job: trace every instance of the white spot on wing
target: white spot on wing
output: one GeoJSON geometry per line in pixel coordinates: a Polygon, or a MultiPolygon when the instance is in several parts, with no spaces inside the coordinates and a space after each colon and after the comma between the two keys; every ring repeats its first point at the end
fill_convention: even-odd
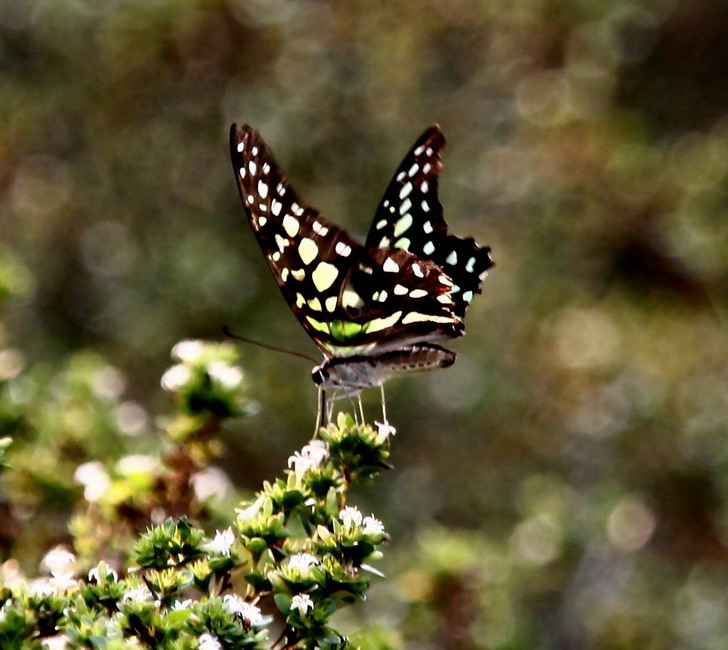
{"type": "Polygon", "coordinates": [[[304,264],[308,265],[315,259],[318,254],[318,246],[311,238],[303,238],[298,246],[298,252],[304,264]]]}
{"type": "Polygon", "coordinates": [[[398,237],[408,230],[412,226],[413,218],[411,214],[405,214],[395,223],[394,232],[394,238],[398,237]]]}
{"type": "Polygon", "coordinates": [[[295,270],[291,271],[291,275],[297,280],[302,282],[305,277],[305,270],[303,269],[297,269],[299,270],[295,270]]]}
{"type": "Polygon", "coordinates": [[[267,197],[268,193],[268,186],[264,181],[260,180],[258,182],[258,192],[261,198],[265,199],[267,197]]]}
{"type": "Polygon", "coordinates": [[[420,186],[421,192],[423,193],[427,193],[429,190],[429,185],[428,181],[423,181],[420,186]]]}
{"type": "Polygon", "coordinates": [[[465,292],[464,292],[462,297],[464,301],[469,303],[472,300],[473,296],[473,292],[471,291],[467,291],[465,292]]]}
{"type": "Polygon", "coordinates": [[[407,198],[400,206],[399,210],[400,214],[404,214],[408,212],[409,212],[410,208],[411,208],[412,204],[409,198],[407,198]]]}
{"type": "Polygon", "coordinates": [[[441,284],[452,287],[453,283],[450,279],[450,278],[445,275],[441,274],[438,279],[441,284]]]}
{"type": "Polygon", "coordinates": [[[338,275],[338,269],[333,264],[326,262],[320,262],[312,273],[312,278],[314,285],[318,291],[322,292],[331,287],[338,275]]]}
{"type": "Polygon", "coordinates": [[[348,257],[351,252],[351,247],[343,242],[339,241],[335,247],[335,251],[340,255],[344,257],[348,257]]]}
{"type": "Polygon", "coordinates": [[[465,267],[466,271],[470,273],[474,272],[475,257],[470,257],[465,267]]]}
{"type": "Polygon", "coordinates": [[[289,241],[278,234],[276,232],[275,236],[275,240],[277,244],[279,251],[282,253],[284,250],[290,243],[289,241]]]}
{"type": "Polygon", "coordinates": [[[413,273],[418,277],[423,278],[424,274],[421,269],[420,265],[417,263],[413,263],[411,268],[412,268],[413,273]]]}
{"type": "Polygon", "coordinates": [[[254,197],[252,195],[248,195],[247,198],[247,203],[252,205],[254,201],[254,197]]]}
{"type": "Polygon", "coordinates": [[[398,239],[394,244],[394,248],[399,248],[405,250],[409,250],[411,243],[410,239],[409,239],[405,237],[398,239]]]}
{"type": "Polygon", "coordinates": [[[267,222],[267,221],[266,217],[262,216],[261,215],[258,219],[258,223],[259,227],[263,227],[267,222]]]}
{"type": "Polygon", "coordinates": [[[264,174],[268,174],[270,171],[270,166],[268,163],[264,163],[262,170],[264,174]]]}
{"type": "Polygon", "coordinates": [[[284,283],[287,281],[289,274],[289,269],[284,267],[281,271],[280,275],[281,279],[284,283]]]}
{"type": "Polygon", "coordinates": [[[435,249],[435,247],[432,241],[428,241],[423,247],[423,249],[422,249],[425,254],[429,255],[433,253],[435,249]]]}
{"type": "Polygon", "coordinates": [[[396,324],[402,315],[402,311],[397,311],[387,317],[375,319],[369,322],[367,329],[368,333],[376,332],[391,327],[396,324]]]}
{"type": "Polygon", "coordinates": [[[244,167],[240,167],[239,169],[239,173],[241,177],[241,178],[245,178],[246,174],[246,171],[244,167]]]}
{"type": "Polygon", "coordinates": [[[396,284],[393,290],[394,294],[397,295],[404,295],[408,293],[408,289],[402,285],[398,284],[396,284]]]}
{"type": "Polygon", "coordinates": [[[419,165],[415,162],[411,167],[408,172],[409,177],[414,177],[419,169],[419,165]]]}
{"type": "Polygon", "coordinates": [[[426,234],[429,234],[433,232],[433,227],[430,221],[428,221],[423,224],[423,229],[426,234]]]}
{"type": "Polygon", "coordinates": [[[342,297],[342,304],[344,307],[348,307],[356,309],[360,308],[364,304],[362,298],[357,292],[350,288],[346,288],[343,292],[342,297]]]}
{"type": "Polygon", "coordinates": [[[402,181],[405,177],[405,172],[401,172],[396,176],[396,180],[399,182],[402,181]]]}
{"type": "Polygon", "coordinates": [[[457,255],[456,251],[452,251],[446,258],[446,262],[451,265],[456,265],[457,263],[457,255]]]}
{"type": "Polygon", "coordinates": [[[413,153],[414,153],[415,156],[419,156],[422,152],[424,148],[424,145],[421,145],[416,148],[413,153]]]}
{"type": "Polygon", "coordinates": [[[383,229],[387,224],[387,220],[385,219],[381,219],[383,220],[378,221],[375,227],[379,230],[383,229]]]}
{"type": "Polygon", "coordinates": [[[421,204],[422,210],[425,212],[429,212],[430,210],[430,208],[428,202],[425,200],[423,200],[421,204]]]}
{"type": "Polygon", "coordinates": [[[431,165],[430,163],[426,163],[423,167],[423,170],[422,170],[424,174],[428,174],[429,173],[431,169],[431,165]]]}
{"type": "Polygon", "coordinates": [[[240,153],[244,151],[245,146],[245,142],[243,141],[237,144],[237,151],[240,153]]]}
{"type": "Polygon", "coordinates": [[[387,258],[383,265],[383,271],[388,272],[395,273],[399,272],[400,268],[398,264],[391,258],[387,258]]]}
{"type": "Polygon", "coordinates": [[[410,290],[409,296],[412,298],[419,298],[424,297],[428,295],[428,292],[422,289],[415,289],[411,291],[410,290]]]}
{"type": "MultiPolygon", "coordinates": [[[[282,223],[283,227],[286,232],[290,237],[294,237],[299,232],[300,226],[299,221],[290,215],[286,215],[283,219],[282,223]]],[[[314,251],[314,256],[316,254],[314,251]]]]}
{"type": "Polygon", "coordinates": [[[276,200],[274,198],[271,204],[271,211],[275,216],[279,216],[282,207],[282,203],[281,202],[276,200]]]}
{"type": "Polygon", "coordinates": [[[402,320],[402,324],[404,325],[416,322],[424,322],[447,323],[452,323],[453,319],[447,317],[425,314],[417,312],[409,312],[402,320]]]}
{"type": "Polygon", "coordinates": [[[399,193],[399,199],[403,199],[408,196],[411,192],[413,188],[412,183],[408,181],[401,189],[399,193]]]}
{"type": "Polygon", "coordinates": [[[324,306],[328,312],[333,312],[336,308],[338,300],[338,296],[331,296],[325,300],[324,306]]]}
{"type": "Polygon", "coordinates": [[[257,167],[256,163],[252,160],[251,159],[248,163],[248,168],[251,174],[251,175],[255,175],[256,171],[257,171],[257,167]]]}

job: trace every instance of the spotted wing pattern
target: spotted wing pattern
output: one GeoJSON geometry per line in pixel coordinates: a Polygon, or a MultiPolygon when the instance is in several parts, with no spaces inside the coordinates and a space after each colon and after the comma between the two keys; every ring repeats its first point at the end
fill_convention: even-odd
{"type": "Polygon", "coordinates": [[[448,234],[448,227],[443,216],[443,210],[438,198],[438,177],[442,166],[440,152],[446,141],[438,126],[434,125],[423,133],[399,166],[382,199],[366,241],[367,247],[380,247],[391,246],[409,251],[421,259],[430,260],[441,267],[454,283],[451,292],[454,303],[453,312],[462,318],[474,295],[481,292],[480,285],[492,263],[489,247],[481,247],[471,238],[462,238],[448,234]]]}
{"type": "Polygon", "coordinates": [[[261,249],[287,302],[312,339],[327,356],[342,357],[372,352],[379,353],[417,343],[457,337],[463,332],[463,321],[454,311],[451,280],[438,265],[427,259],[421,259],[404,249],[383,247],[367,248],[356,242],[342,229],[320,217],[317,211],[306,205],[281,173],[270,150],[257,132],[245,125],[232,124],[230,137],[232,162],[242,202],[261,249]]]}

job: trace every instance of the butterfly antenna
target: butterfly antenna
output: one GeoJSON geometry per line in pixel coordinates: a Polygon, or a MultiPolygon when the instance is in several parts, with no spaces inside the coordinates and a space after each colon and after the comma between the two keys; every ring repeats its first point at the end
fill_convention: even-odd
{"type": "Polygon", "coordinates": [[[232,333],[228,325],[223,325],[223,333],[228,337],[266,349],[279,352],[306,359],[316,365],[319,363],[316,359],[302,353],[274,346],[256,341],[248,338],[242,337],[232,333]]]}

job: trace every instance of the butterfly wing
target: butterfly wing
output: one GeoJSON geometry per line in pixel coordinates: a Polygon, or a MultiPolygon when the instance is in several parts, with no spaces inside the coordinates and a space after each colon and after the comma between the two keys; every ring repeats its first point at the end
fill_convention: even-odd
{"type": "Polygon", "coordinates": [[[240,196],[260,247],[288,304],[309,335],[326,355],[343,357],[375,351],[380,352],[414,343],[455,337],[462,332],[462,320],[453,312],[452,284],[437,265],[399,249],[368,249],[354,240],[342,229],[319,216],[317,211],[304,203],[282,174],[270,150],[258,133],[248,126],[232,124],[230,137],[232,162],[240,196]]]}
{"type": "Polygon", "coordinates": [[[387,247],[391,246],[409,251],[420,259],[429,260],[440,266],[453,281],[452,296],[454,303],[453,312],[462,318],[474,295],[481,292],[480,285],[488,269],[493,265],[488,247],[481,247],[471,238],[462,238],[448,234],[448,227],[443,216],[443,210],[438,198],[438,177],[442,167],[440,152],[445,144],[445,138],[438,126],[434,125],[427,129],[418,139],[397,169],[380,203],[366,242],[367,247],[387,247]]]}

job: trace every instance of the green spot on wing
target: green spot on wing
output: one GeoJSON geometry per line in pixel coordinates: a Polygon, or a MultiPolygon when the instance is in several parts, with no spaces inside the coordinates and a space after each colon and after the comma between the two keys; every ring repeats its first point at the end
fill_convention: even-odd
{"type": "Polygon", "coordinates": [[[349,321],[335,320],[330,323],[330,331],[332,336],[337,340],[344,341],[357,337],[361,333],[366,330],[367,324],[360,324],[349,321]]]}

